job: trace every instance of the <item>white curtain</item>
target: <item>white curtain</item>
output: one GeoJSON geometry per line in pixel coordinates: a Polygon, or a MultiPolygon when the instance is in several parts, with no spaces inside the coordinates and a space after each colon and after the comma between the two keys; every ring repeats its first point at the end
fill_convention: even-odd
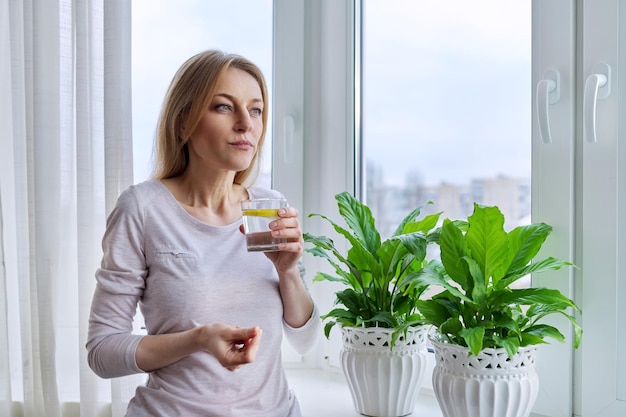
{"type": "Polygon", "coordinates": [[[106,217],[121,190],[132,183],[130,43],[131,2],[127,0],[0,0],[0,404],[0,416],[122,416],[139,377],[103,380],[95,376],[87,366],[85,344],[90,302],[95,283],[94,273],[102,256],[100,244],[106,217]]]}

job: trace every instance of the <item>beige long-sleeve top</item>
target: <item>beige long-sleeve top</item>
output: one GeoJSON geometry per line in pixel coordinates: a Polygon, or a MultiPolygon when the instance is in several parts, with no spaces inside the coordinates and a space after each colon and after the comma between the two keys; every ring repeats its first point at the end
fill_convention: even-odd
{"type": "MultiPolygon", "coordinates": [[[[127,416],[219,416],[292,417],[301,416],[298,403],[288,386],[281,359],[281,346],[283,332],[295,350],[303,354],[313,347],[320,331],[320,318],[316,307],[309,322],[300,328],[291,328],[284,320],[276,270],[271,262],[261,253],[247,252],[244,237],[239,230],[240,222],[218,227],[204,224],[188,214],[160,181],[147,181],[124,190],[107,221],[107,227],[103,240],[103,256],[101,266],[96,273],[97,285],[92,303],[87,346],[90,367],[101,377],[108,378],[142,372],[135,363],[135,352],[142,335],[132,333],[132,323],[138,304],[142,313],[148,335],[185,331],[200,323],[221,322],[240,327],[259,326],[264,332],[255,361],[233,372],[224,368],[209,353],[195,353],[173,364],[149,373],[146,385],[138,387],[128,409],[127,416]]],[[[254,187],[248,190],[251,197],[273,197],[281,195],[277,191],[254,187]]]]}

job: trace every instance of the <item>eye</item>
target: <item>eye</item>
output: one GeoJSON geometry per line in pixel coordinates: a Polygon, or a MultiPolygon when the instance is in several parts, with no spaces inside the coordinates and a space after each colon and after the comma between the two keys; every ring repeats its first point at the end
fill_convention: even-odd
{"type": "Polygon", "coordinates": [[[262,116],[263,112],[263,109],[259,108],[252,108],[250,111],[251,115],[258,117],[262,116]]]}
{"type": "Polygon", "coordinates": [[[229,104],[222,103],[215,105],[215,107],[214,108],[219,111],[228,111],[232,110],[232,108],[229,104]]]}

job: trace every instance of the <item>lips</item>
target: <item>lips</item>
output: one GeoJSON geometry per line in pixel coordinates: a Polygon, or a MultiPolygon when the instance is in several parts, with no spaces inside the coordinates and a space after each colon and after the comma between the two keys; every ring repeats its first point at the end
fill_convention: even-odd
{"type": "Polygon", "coordinates": [[[240,140],[235,142],[231,142],[230,145],[238,149],[248,150],[254,148],[254,146],[250,141],[244,140],[240,140]]]}

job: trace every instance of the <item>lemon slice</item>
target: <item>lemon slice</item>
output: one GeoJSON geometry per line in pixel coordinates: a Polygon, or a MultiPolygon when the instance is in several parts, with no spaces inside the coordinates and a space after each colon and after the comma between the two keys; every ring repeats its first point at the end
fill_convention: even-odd
{"type": "Polygon", "coordinates": [[[243,211],[243,215],[246,216],[269,217],[278,217],[278,209],[246,209],[244,210],[243,211]]]}

